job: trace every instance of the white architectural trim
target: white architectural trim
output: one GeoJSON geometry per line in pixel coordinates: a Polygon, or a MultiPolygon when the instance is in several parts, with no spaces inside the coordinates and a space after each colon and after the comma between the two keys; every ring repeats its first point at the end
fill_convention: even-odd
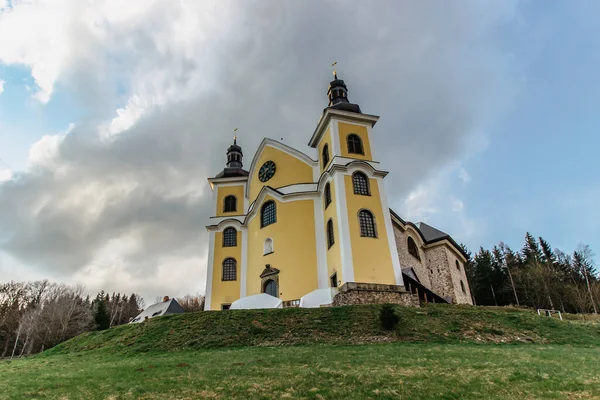
{"type": "Polygon", "coordinates": [[[212,287],[214,260],[214,250],[215,232],[209,232],[209,247],[207,263],[207,277],[205,295],[205,306],[204,308],[206,312],[211,309],[212,291],[212,287]]]}
{"type": "Polygon", "coordinates": [[[333,179],[335,186],[336,207],[338,223],[338,228],[337,226],[340,249],[342,269],[342,275],[344,282],[354,282],[354,273],[352,253],[351,242],[349,227],[348,214],[345,189],[345,179],[343,173],[338,173],[334,175],[333,179]]]}
{"type": "MultiPolygon", "coordinates": [[[[258,167],[257,164],[260,157],[265,148],[269,146],[279,150],[292,156],[312,167],[318,166],[318,161],[314,160],[306,154],[299,151],[278,141],[268,138],[264,138],[260,144],[253,158],[249,171],[249,177],[254,176],[255,171],[258,167]]],[[[250,185],[247,185],[245,191],[245,196],[249,198],[250,185]]]]}
{"type": "Polygon", "coordinates": [[[372,135],[373,129],[372,131],[372,126],[367,125],[367,139],[369,143],[369,148],[371,151],[371,159],[374,160],[379,159],[375,156],[375,152],[373,144],[372,135]]]}
{"type": "Polygon", "coordinates": [[[389,249],[392,261],[396,285],[404,285],[398,251],[395,240],[394,232],[392,224],[392,219],[388,204],[386,191],[383,180],[382,178],[375,178],[379,189],[381,205],[383,214],[389,249]]]}
{"type": "Polygon", "coordinates": [[[330,124],[330,133],[332,137],[332,143],[333,151],[331,163],[333,164],[333,161],[336,156],[341,158],[341,146],[339,138],[339,133],[337,121],[331,121],[330,124]]]}
{"type": "Polygon", "coordinates": [[[221,187],[225,187],[244,186],[244,188],[247,184],[247,178],[246,176],[242,182],[242,180],[234,182],[214,182],[214,186],[221,187]]]}
{"type": "Polygon", "coordinates": [[[240,229],[243,225],[245,216],[241,214],[241,216],[216,217],[211,218],[210,220],[213,224],[205,227],[209,231],[222,231],[226,228],[230,226],[240,229]]]}
{"type": "Polygon", "coordinates": [[[243,183],[245,184],[248,180],[249,178],[248,176],[244,176],[242,177],[234,177],[212,178],[208,178],[211,187],[212,189],[214,185],[227,185],[234,186],[243,183]]]}
{"type": "Polygon", "coordinates": [[[309,142],[309,147],[316,147],[325,129],[325,128],[334,117],[345,122],[351,122],[355,123],[357,122],[368,123],[372,126],[374,126],[378,120],[379,116],[344,111],[328,108],[327,107],[318,122],[317,126],[309,142]]]}
{"type": "Polygon", "coordinates": [[[248,234],[247,227],[242,227],[241,231],[242,241],[241,258],[242,258],[241,262],[240,281],[240,298],[245,297],[247,292],[247,271],[248,265],[247,267],[248,261],[248,234]]]}
{"type": "Polygon", "coordinates": [[[319,289],[323,289],[328,287],[328,281],[327,260],[325,244],[324,219],[321,196],[314,199],[314,215],[315,225],[316,247],[317,268],[318,286],[319,289]]]}
{"type": "Polygon", "coordinates": [[[314,192],[318,190],[318,183],[302,183],[298,184],[295,184],[282,187],[275,189],[284,195],[295,193],[306,192],[314,192]]]}

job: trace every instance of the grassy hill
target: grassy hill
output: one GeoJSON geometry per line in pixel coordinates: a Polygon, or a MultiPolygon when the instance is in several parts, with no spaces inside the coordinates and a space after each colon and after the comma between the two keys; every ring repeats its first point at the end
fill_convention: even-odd
{"type": "Polygon", "coordinates": [[[586,344],[600,345],[600,324],[577,322],[562,322],[554,318],[540,317],[530,310],[508,308],[432,305],[421,308],[395,308],[401,319],[395,331],[390,332],[382,329],[378,320],[380,306],[368,305],[313,309],[290,308],[281,310],[254,310],[219,312],[202,312],[167,316],[153,319],[141,324],[127,325],[104,331],[85,334],[66,342],[47,352],[51,354],[99,349],[106,349],[116,352],[172,351],[226,347],[295,345],[304,344],[359,344],[401,341],[420,342],[455,343],[464,342],[586,344]]]}
{"type": "Polygon", "coordinates": [[[0,399],[43,398],[78,399],[189,399],[204,398],[227,399],[268,399],[291,398],[314,399],[481,398],[492,399],[517,398],[600,398],[600,326],[599,322],[563,321],[538,316],[530,310],[432,305],[421,308],[396,308],[401,320],[395,331],[385,331],[378,325],[379,306],[353,306],[336,308],[267,310],[191,313],[157,318],[142,324],[124,326],[79,336],[38,356],[22,360],[0,362],[0,399]]]}

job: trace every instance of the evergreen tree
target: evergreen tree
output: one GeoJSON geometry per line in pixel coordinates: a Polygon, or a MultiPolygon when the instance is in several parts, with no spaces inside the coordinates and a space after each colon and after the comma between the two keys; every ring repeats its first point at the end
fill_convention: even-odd
{"type": "Polygon", "coordinates": [[[102,291],[97,297],[96,301],[94,303],[94,320],[96,324],[97,330],[104,330],[109,328],[110,324],[110,319],[107,308],[106,297],[102,291]]]}
{"type": "Polygon", "coordinates": [[[543,257],[540,249],[537,242],[533,236],[527,231],[525,240],[526,240],[525,244],[522,250],[523,255],[525,263],[529,266],[536,262],[541,261],[543,257]]]}

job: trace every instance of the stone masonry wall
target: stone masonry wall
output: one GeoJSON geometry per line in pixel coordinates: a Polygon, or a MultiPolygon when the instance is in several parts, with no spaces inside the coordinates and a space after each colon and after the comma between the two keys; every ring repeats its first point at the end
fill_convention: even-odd
{"type": "Polygon", "coordinates": [[[425,250],[427,261],[429,272],[430,270],[432,284],[430,288],[433,292],[446,299],[450,298],[451,302],[455,302],[455,295],[450,272],[448,267],[449,265],[449,261],[447,257],[447,253],[443,246],[436,246],[425,250]]]}
{"type": "Polygon", "coordinates": [[[414,233],[411,229],[403,230],[395,224],[393,224],[396,244],[400,262],[402,268],[413,268],[420,282],[425,286],[437,294],[444,298],[451,297],[453,303],[464,304],[472,304],[472,300],[463,262],[447,244],[441,243],[438,245],[425,249],[419,235],[414,233]],[[419,253],[421,261],[414,257],[408,252],[408,247],[407,243],[408,236],[412,237],[418,247],[419,253]],[[465,291],[462,291],[461,280],[465,287],[465,291]],[[458,261],[460,268],[456,268],[456,261],[458,261]]]}
{"type": "Polygon", "coordinates": [[[420,306],[418,297],[405,290],[403,286],[378,284],[363,283],[347,282],[339,289],[339,293],[335,296],[332,305],[335,306],[363,304],[383,304],[388,303],[416,307],[420,306]]]}
{"type": "Polygon", "coordinates": [[[403,231],[395,224],[393,224],[396,245],[399,257],[401,268],[407,268],[412,267],[420,281],[426,287],[431,288],[432,283],[431,282],[430,274],[427,268],[426,261],[426,255],[422,248],[422,241],[418,234],[410,233],[408,231],[403,231]],[[408,236],[411,236],[417,245],[421,260],[419,260],[413,256],[408,252],[408,246],[407,244],[408,236]]]}
{"type": "Polygon", "coordinates": [[[454,290],[454,294],[457,304],[473,304],[469,285],[462,260],[450,249],[446,246],[444,246],[447,254],[447,258],[449,261],[449,269],[454,290]],[[465,289],[463,292],[460,282],[462,281],[465,289]],[[456,262],[458,262],[458,267],[457,269],[456,262]]]}

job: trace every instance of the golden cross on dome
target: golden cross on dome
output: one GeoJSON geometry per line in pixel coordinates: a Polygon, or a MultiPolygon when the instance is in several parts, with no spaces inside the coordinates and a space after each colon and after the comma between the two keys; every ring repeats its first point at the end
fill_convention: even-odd
{"type": "Polygon", "coordinates": [[[234,144],[237,138],[237,134],[236,133],[238,129],[239,128],[234,128],[234,144]]]}
{"type": "Polygon", "coordinates": [[[331,64],[334,69],[333,72],[335,78],[337,79],[337,74],[336,69],[337,61],[336,61],[331,64]]]}

